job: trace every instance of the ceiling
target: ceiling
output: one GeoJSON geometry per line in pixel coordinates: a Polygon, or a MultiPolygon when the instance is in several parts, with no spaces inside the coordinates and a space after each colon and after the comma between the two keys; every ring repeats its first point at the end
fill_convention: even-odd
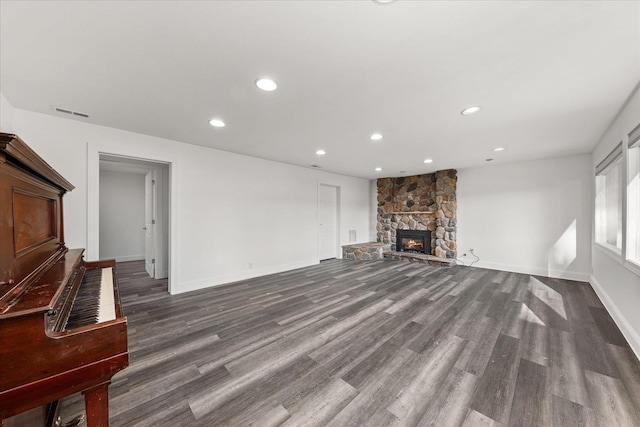
{"type": "Polygon", "coordinates": [[[0,90],[14,107],[253,156],[365,178],[419,174],[442,169],[486,165],[489,157],[496,164],[590,152],[640,80],[640,1],[396,1],[390,4],[362,1],[120,1],[116,2],[0,1],[0,90]],[[255,79],[268,75],[279,84],[275,92],[263,92],[254,86],[255,79]],[[460,114],[465,106],[482,105],[482,112],[468,117],[460,114]],[[88,114],[89,119],[55,112],[51,106],[88,114]],[[216,116],[227,124],[218,130],[207,123],[216,116]],[[384,138],[374,143],[368,137],[378,131],[384,138]],[[314,154],[319,148],[327,152],[323,157],[314,154]],[[495,147],[506,147],[504,152],[492,152],[495,147]]]}

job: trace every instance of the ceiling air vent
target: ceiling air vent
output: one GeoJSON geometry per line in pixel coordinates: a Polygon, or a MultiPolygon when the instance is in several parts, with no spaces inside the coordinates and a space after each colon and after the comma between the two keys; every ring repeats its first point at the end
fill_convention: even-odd
{"type": "Polygon", "coordinates": [[[84,118],[89,118],[89,115],[82,113],[65,109],[53,106],[52,105],[52,109],[57,112],[67,114],[84,118]]]}

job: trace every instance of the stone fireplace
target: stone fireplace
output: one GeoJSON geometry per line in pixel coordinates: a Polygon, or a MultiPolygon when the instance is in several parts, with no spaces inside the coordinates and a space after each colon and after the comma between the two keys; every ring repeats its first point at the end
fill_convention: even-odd
{"type": "Polygon", "coordinates": [[[396,178],[382,178],[377,180],[378,195],[377,238],[378,242],[390,244],[392,248],[399,252],[398,245],[398,230],[404,230],[430,231],[429,244],[425,243],[425,253],[441,258],[456,259],[457,205],[456,196],[457,170],[443,170],[434,173],[396,178]]]}

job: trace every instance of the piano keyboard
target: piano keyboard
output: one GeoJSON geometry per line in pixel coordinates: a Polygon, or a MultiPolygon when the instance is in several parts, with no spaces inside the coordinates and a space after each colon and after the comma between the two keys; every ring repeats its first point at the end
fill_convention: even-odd
{"type": "Polygon", "coordinates": [[[107,268],[101,268],[87,269],[85,273],[72,307],[64,329],[69,330],[84,326],[103,322],[115,319],[115,308],[113,282],[113,269],[109,267],[107,268]]]}

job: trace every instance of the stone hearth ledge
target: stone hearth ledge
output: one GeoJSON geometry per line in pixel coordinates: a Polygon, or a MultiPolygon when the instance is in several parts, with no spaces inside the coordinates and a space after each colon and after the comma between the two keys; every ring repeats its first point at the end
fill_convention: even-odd
{"type": "Polygon", "coordinates": [[[342,253],[343,259],[354,260],[380,260],[384,258],[384,253],[391,251],[391,246],[389,243],[371,242],[365,243],[342,245],[342,253]]]}
{"type": "Polygon", "coordinates": [[[352,260],[380,260],[384,258],[388,258],[393,260],[417,262],[434,265],[453,266],[457,262],[453,259],[442,258],[432,255],[416,253],[392,251],[390,244],[375,242],[366,242],[368,243],[351,244],[342,246],[343,259],[352,260]]]}
{"type": "Polygon", "coordinates": [[[444,266],[448,267],[456,265],[456,260],[448,258],[441,258],[433,255],[416,253],[407,252],[389,251],[390,252],[385,252],[384,257],[394,260],[415,262],[433,265],[437,265],[444,266]]]}

